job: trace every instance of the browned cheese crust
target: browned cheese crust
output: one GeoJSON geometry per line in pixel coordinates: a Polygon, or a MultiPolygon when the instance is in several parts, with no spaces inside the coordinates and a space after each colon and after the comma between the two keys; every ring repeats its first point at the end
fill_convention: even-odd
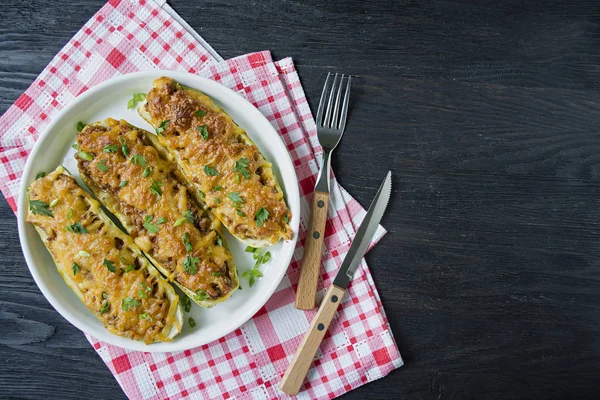
{"type": "Polygon", "coordinates": [[[228,265],[235,265],[231,253],[223,244],[224,239],[219,233],[219,222],[210,218],[207,212],[198,207],[187,189],[176,179],[174,164],[160,156],[155,148],[146,142],[146,132],[122,121],[108,119],[104,122],[110,126],[89,125],[76,136],[79,149],[94,158],[90,161],[77,157],[80,172],[91,180],[93,184],[116,199],[115,210],[110,210],[117,215],[124,216],[127,221],[126,226],[136,243],[159,264],[170,272],[169,278],[205,298],[216,299],[224,296],[235,289],[232,284],[232,272],[228,265]],[[185,218],[186,212],[193,217],[191,221],[185,218]],[[127,150],[124,155],[123,145],[127,150]]]}
{"type": "Polygon", "coordinates": [[[153,81],[153,89],[146,95],[145,113],[150,115],[152,124],[155,128],[166,127],[159,137],[160,143],[167,148],[179,163],[185,175],[202,193],[204,201],[232,234],[242,240],[247,239],[272,245],[282,238],[289,241],[294,235],[288,223],[291,218],[291,214],[286,204],[280,187],[272,171],[271,164],[266,161],[256,146],[239,126],[207,96],[198,91],[183,87],[171,79],[164,77],[153,81]],[[262,209],[266,210],[268,217],[262,222],[257,221],[257,213],[262,209]],[[238,194],[242,200],[235,202],[228,196],[232,193],[238,194]]]}

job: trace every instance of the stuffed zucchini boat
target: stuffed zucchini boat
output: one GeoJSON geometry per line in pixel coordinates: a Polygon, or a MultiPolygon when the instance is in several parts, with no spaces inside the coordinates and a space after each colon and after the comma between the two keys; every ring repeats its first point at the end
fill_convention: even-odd
{"type": "Polygon", "coordinates": [[[198,304],[204,307],[210,307],[227,299],[240,286],[234,260],[220,231],[220,222],[208,211],[201,208],[186,187],[180,181],[176,165],[161,155],[160,145],[155,142],[155,136],[122,120],[108,119],[102,122],[90,124],[77,134],[78,152],[76,156],[80,175],[85,183],[105,207],[117,217],[135,241],[161,273],[177,285],[198,304]]]}
{"type": "Polygon", "coordinates": [[[29,207],[27,221],[33,224],[53,258],[59,273],[67,284],[85,305],[105,326],[111,333],[148,343],[169,341],[181,331],[183,316],[178,297],[172,287],[144,257],[131,238],[117,228],[100,207],[99,203],[88,194],[62,166],[48,175],[33,182],[28,189],[29,207]]]}
{"type": "Polygon", "coordinates": [[[156,129],[159,141],[177,162],[182,172],[202,194],[202,199],[233,236],[252,247],[264,247],[274,244],[281,239],[290,240],[294,235],[288,223],[292,216],[286,204],[282,190],[273,173],[271,164],[267,162],[243,129],[234,123],[231,117],[215,104],[211,98],[197,90],[185,87],[166,76],[153,81],[153,88],[146,96],[146,101],[138,109],[139,114],[156,129]]]}

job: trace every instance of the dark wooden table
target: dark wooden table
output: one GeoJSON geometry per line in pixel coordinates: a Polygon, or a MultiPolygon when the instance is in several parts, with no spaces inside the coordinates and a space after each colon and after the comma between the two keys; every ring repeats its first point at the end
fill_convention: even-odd
{"type": "MultiPolygon", "coordinates": [[[[597,398],[600,387],[600,96],[600,3],[593,1],[372,1],[220,1],[204,2],[173,0],[170,4],[225,58],[269,48],[276,57],[293,56],[314,110],[326,71],[340,71],[357,75],[349,126],[332,164],[340,181],[362,204],[368,204],[388,168],[394,172],[394,195],[383,223],[391,232],[367,257],[406,365],[383,379],[348,393],[344,398],[470,399],[597,398]]],[[[115,380],[80,332],[53,310],[31,279],[19,247],[16,220],[6,202],[0,200],[0,398],[116,399],[124,396],[115,380]]],[[[102,4],[104,0],[4,0],[0,14],[0,113],[8,108],[68,40],[102,4]]]]}

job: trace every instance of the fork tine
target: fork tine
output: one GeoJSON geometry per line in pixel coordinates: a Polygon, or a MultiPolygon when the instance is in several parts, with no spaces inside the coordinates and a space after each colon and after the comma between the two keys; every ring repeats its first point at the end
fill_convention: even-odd
{"type": "Polygon", "coordinates": [[[331,128],[336,129],[338,129],[339,114],[339,110],[341,101],[340,101],[342,89],[343,81],[345,75],[343,74],[342,73],[340,80],[340,84],[338,88],[335,103],[331,125],[331,128]]]}
{"type": "Polygon", "coordinates": [[[325,99],[326,97],[329,80],[331,73],[329,72],[327,76],[326,81],[323,87],[322,94],[320,100],[317,114],[316,119],[316,124],[318,125],[322,124],[323,111],[325,104],[325,99]]]}
{"type": "Polygon", "coordinates": [[[340,122],[340,127],[339,129],[343,132],[345,128],[346,123],[347,115],[349,100],[351,85],[351,76],[348,76],[348,80],[345,93],[343,105],[341,113],[340,122]]]}
{"type": "Polygon", "coordinates": [[[334,79],[331,89],[328,102],[324,120],[323,122],[323,126],[328,127],[330,127],[330,118],[332,114],[332,110],[334,93],[335,91],[338,80],[338,75],[336,72],[334,79]]]}

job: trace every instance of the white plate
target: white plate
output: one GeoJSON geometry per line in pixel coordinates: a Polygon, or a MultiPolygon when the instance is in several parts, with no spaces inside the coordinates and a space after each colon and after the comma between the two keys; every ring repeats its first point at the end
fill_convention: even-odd
{"type": "Polygon", "coordinates": [[[281,281],[290,262],[296,243],[300,212],[298,182],[292,162],[285,146],[275,130],[264,116],[251,104],[235,92],[213,81],[192,74],[170,71],[146,71],[125,75],[105,82],[87,91],[62,110],[39,138],[28,160],[23,176],[19,193],[18,216],[18,227],[22,248],[31,273],[41,291],[56,310],[77,328],[105,342],[128,349],[152,352],[179,351],[200,346],[220,338],[235,330],[248,320],[266,303],[281,281]],[[267,249],[272,253],[271,261],[261,267],[264,276],[250,289],[247,280],[241,278],[241,273],[254,265],[251,254],[244,252],[245,246],[227,233],[226,238],[235,259],[243,290],[235,292],[230,299],[210,309],[204,309],[194,304],[190,313],[186,314],[182,332],[173,341],[149,345],[110,334],[101,323],[83,304],[67,286],[58,273],[51,257],[32,225],[26,222],[26,189],[40,171],[51,172],[61,163],[80,181],[72,147],[75,139],[77,121],[92,122],[107,118],[124,119],[136,126],[154,131],[138,114],[136,110],[128,110],[126,105],[133,93],[148,93],[153,80],[162,76],[168,76],[187,86],[201,90],[215,100],[240,126],[244,128],[268,161],[273,162],[273,169],[283,189],[293,216],[290,224],[294,233],[293,241],[281,242],[267,249]],[[187,321],[190,316],[195,319],[197,326],[191,329],[187,321]]]}

